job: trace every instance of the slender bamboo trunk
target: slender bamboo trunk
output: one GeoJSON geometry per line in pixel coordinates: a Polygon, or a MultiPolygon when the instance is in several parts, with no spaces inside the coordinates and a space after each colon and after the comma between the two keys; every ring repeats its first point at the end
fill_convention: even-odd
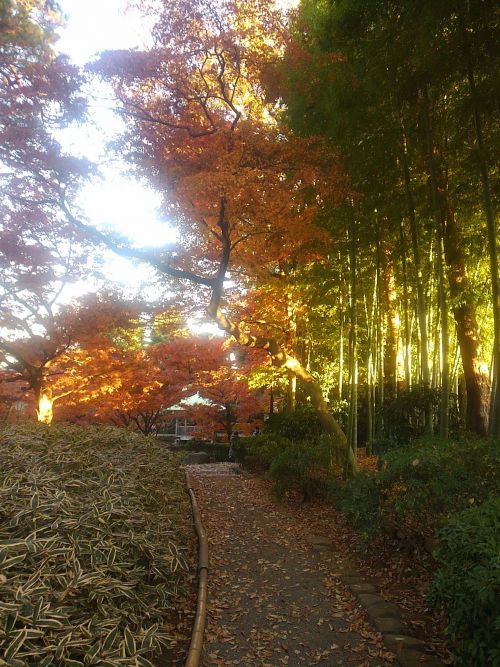
{"type": "Polygon", "coordinates": [[[448,438],[449,424],[449,340],[448,311],[445,284],[445,271],[443,258],[444,250],[444,234],[446,215],[445,210],[444,189],[438,182],[437,173],[434,156],[434,145],[430,120],[428,95],[425,88],[424,95],[425,121],[428,165],[430,180],[431,197],[436,233],[436,253],[438,277],[438,286],[440,321],[441,325],[440,348],[441,368],[440,411],[440,435],[444,438],[448,438]]]}
{"type": "Polygon", "coordinates": [[[365,310],[367,330],[366,369],[366,392],[367,414],[367,433],[366,452],[369,457],[372,453],[374,435],[374,401],[375,397],[374,392],[374,373],[373,334],[377,284],[375,276],[370,310],[368,306],[365,294],[365,310]]]}
{"type": "Polygon", "coordinates": [[[436,250],[438,258],[439,286],[439,302],[441,317],[441,387],[440,414],[440,435],[443,439],[447,439],[449,434],[449,404],[450,384],[449,361],[449,341],[448,308],[445,281],[443,257],[444,252],[442,236],[436,246],[436,250]]]}
{"type": "Polygon", "coordinates": [[[406,134],[403,124],[401,124],[402,138],[403,147],[402,154],[403,158],[402,161],[407,209],[415,272],[415,280],[417,300],[417,310],[420,338],[420,353],[421,379],[424,387],[429,386],[430,380],[428,356],[427,324],[426,319],[426,303],[423,282],[422,264],[420,253],[419,235],[412,189],[408,156],[408,150],[406,134]]]}
{"type": "Polygon", "coordinates": [[[288,411],[292,413],[295,412],[296,406],[296,397],[297,379],[295,374],[291,370],[287,370],[287,394],[286,407],[288,411]]]}
{"type": "Polygon", "coordinates": [[[338,388],[338,397],[341,402],[343,398],[343,386],[344,364],[344,314],[342,292],[342,285],[340,288],[340,296],[339,301],[340,305],[339,309],[340,325],[339,348],[339,365],[338,388]]]}
{"type": "Polygon", "coordinates": [[[349,251],[350,277],[350,301],[349,305],[350,321],[349,344],[349,367],[350,387],[349,408],[348,427],[347,438],[349,447],[356,457],[357,445],[357,394],[358,390],[357,383],[357,304],[356,255],[357,249],[356,226],[355,221],[351,220],[350,228],[349,251]]]}
{"type": "Polygon", "coordinates": [[[389,399],[395,398],[397,394],[398,366],[398,345],[400,324],[400,320],[397,308],[397,297],[393,258],[392,251],[387,244],[383,244],[384,266],[383,274],[384,278],[384,291],[386,318],[386,331],[384,351],[384,369],[385,393],[389,399]]]}
{"type": "Polygon", "coordinates": [[[381,271],[381,261],[380,242],[378,236],[378,228],[377,231],[376,260],[377,301],[376,334],[376,351],[377,363],[376,362],[378,394],[377,417],[376,427],[377,437],[382,437],[385,429],[383,416],[384,396],[384,346],[382,324],[382,306],[381,271]]]}
{"type": "Polygon", "coordinates": [[[357,356],[357,296],[356,261],[357,243],[355,225],[353,230],[351,244],[351,326],[352,338],[351,342],[352,352],[352,389],[351,393],[352,409],[352,425],[350,442],[352,450],[356,453],[357,449],[358,411],[358,390],[357,367],[358,363],[357,356]]]}
{"type": "Polygon", "coordinates": [[[404,333],[404,361],[405,383],[407,389],[411,388],[411,362],[410,364],[411,355],[410,351],[411,347],[411,338],[409,321],[408,304],[407,266],[406,261],[406,242],[404,232],[403,224],[401,221],[400,228],[401,258],[402,268],[403,298],[404,333]]]}

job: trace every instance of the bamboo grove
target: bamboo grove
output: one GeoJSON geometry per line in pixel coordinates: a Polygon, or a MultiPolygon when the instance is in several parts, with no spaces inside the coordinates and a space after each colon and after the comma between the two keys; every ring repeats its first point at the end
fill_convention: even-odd
{"type": "Polygon", "coordinates": [[[383,406],[406,392],[408,416],[419,401],[423,431],[449,435],[451,409],[457,409],[465,427],[481,435],[499,433],[499,396],[495,389],[499,357],[498,234],[494,217],[498,207],[498,34],[498,10],[489,2],[438,2],[424,5],[414,2],[315,2],[304,0],[293,22],[293,40],[288,51],[285,80],[274,85],[286,98],[288,122],[300,133],[321,133],[341,148],[354,193],[341,215],[336,211],[323,223],[344,239],[332,260],[337,267],[335,303],[344,305],[337,312],[339,395],[343,381],[349,384],[343,394],[349,401],[351,442],[356,443],[356,406],[362,401],[368,443],[384,432],[383,406]],[[439,403],[433,413],[428,390],[439,391],[439,403]]]}

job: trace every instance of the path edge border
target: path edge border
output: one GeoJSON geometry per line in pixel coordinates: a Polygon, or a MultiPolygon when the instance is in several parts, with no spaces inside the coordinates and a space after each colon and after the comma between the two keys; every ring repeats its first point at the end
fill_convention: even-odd
{"type": "Polygon", "coordinates": [[[191,484],[191,477],[188,471],[185,469],[186,484],[188,493],[190,497],[195,529],[197,535],[199,548],[198,551],[198,562],[197,571],[198,577],[197,606],[193,626],[190,645],[185,663],[185,667],[199,667],[201,662],[207,614],[208,586],[208,570],[209,566],[208,545],[208,541],[195,494],[191,484]]]}

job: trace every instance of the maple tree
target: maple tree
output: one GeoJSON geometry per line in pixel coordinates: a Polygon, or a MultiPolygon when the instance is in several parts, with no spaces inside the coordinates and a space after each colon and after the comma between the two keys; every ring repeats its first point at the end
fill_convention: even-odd
{"type": "Polygon", "coordinates": [[[115,327],[133,326],[138,312],[134,306],[104,294],[90,295],[74,305],[62,307],[56,301],[58,293],[49,297],[43,287],[35,284],[31,289],[25,282],[17,291],[9,291],[3,286],[3,308],[1,320],[3,334],[0,338],[0,363],[4,370],[3,383],[12,383],[12,389],[19,392],[19,381],[33,393],[38,421],[50,424],[52,420],[54,402],[76,392],[100,391],[102,386],[109,386],[111,334],[115,327]],[[92,360],[93,372],[89,366],[88,360],[92,360]]]}
{"type": "Polygon", "coordinates": [[[204,348],[204,355],[198,358],[192,366],[193,380],[193,387],[204,401],[195,402],[187,408],[188,414],[200,430],[210,436],[220,431],[224,432],[229,443],[236,426],[242,428],[246,435],[257,426],[262,427],[262,415],[267,399],[265,391],[254,391],[249,386],[248,377],[252,369],[263,363],[262,354],[247,354],[243,360],[232,348],[231,339],[219,337],[203,341],[196,346],[204,348]]]}
{"type": "Polygon", "coordinates": [[[33,0],[26,1],[4,0],[0,7],[1,34],[0,41],[0,178],[3,194],[0,204],[0,217],[3,234],[16,235],[18,247],[29,244],[28,240],[34,230],[46,229],[50,226],[61,237],[75,238],[76,230],[71,229],[61,213],[60,203],[61,193],[71,199],[82,179],[92,172],[91,164],[85,159],[65,154],[55,138],[54,131],[84,117],[86,101],[80,91],[83,78],[77,68],[69,63],[68,57],[55,54],[54,43],[56,38],[55,29],[59,22],[56,3],[33,0]]]}
{"type": "MultiPolygon", "coordinates": [[[[165,253],[153,253],[133,249],[93,229],[91,235],[123,255],[144,259],[171,277],[199,285],[207,295],[209,315],[241,345],[266,349],[274,363],[299,378],[321,415],[326,428],[345,444],[345,436],[330,414],[319,383],[280,338],[239,321],[238,299],[224,299],[224,281],[228,277],[244,290],[258,289],[260,280],[278,272],[280,264],[292,256],[301,262],[313,257],[319,245],[328,243],[328,235],[315,222],[318,213],[339,203],[346,194],[346,182],[335,153],[320,138],[297,138],[280,123],[272,105],[267,103],[257,75],[279,54],[283,27],[280,15],[266,2],[189,2],[181,1],[160,3],[153,33],[154,45],[149,51],[106,52],[93,68],[113,83],[128,130],[121,143],[121,152],[127,155],[137,171],[165,195],[165,209],[178,220],[182,231],[182,245],[165,253]]],[[[65,204],[64,209],[69,221],[88,232],[89,227],[65,204]]],[[[268,313],[262,312],[260,319],[265,323],[268,313]]]]}
{"type": "Polygon", "coordinates": [[[98,391],[93,395],[86,393],[82,400],[76,397],[69,403],[74,407],[72,411],[65,410],[65,414],[73,419],[83,411],[83,420],[107,422],[139,430],[145,435],[149,435],[163,421],[165,409],[177,403],[191,391],[190,385],[192,378],[189,366],[183,353],[185,349],[182,338],[146,345],[137,350],[123,349],[119,352],[119,361],[116,368],[114,385],[107,384],[106,391],[98,391]]]}

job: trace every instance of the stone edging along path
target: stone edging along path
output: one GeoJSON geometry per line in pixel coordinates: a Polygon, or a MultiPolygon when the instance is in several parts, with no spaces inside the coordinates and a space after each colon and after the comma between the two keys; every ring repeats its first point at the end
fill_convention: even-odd
{"type": "Polygon", "coordinates": [[[342,583],[352,592],[366,612],[372,623],[382,635],[387,648],[395,654],[401,667],[445,667],[444,663],[426,652],[424,642],[416,638],[403,634],[400,610],[394,603],[388,602],[376,593],[375,587],[361,577],[354,565],[341,559],[334,551],[333,543],[328,537],[319,536],[310,538],[309,542],[315,550],[329,556],[334,567],[333,575],[338,576],[342,583]]]}
{"type": "MultiPolygon", "coordinates": [[[[332,540],[323,536],[309,537],[309,544],[320,556],[328,558],[328,562],[332,569],[331,574],[350,590],[366,613],[371,623],[381,633],[386,646],[396,656],[399,667],[444,667],[444,663],[427,652],[424,642],[414,637],[403,634],[400,610],[394,603],[388,602],[377,594],[374,585],[363,579],[353,564],[341,558],[335,551],[332,540]]],[[[207,540],[188,470],[186,470],[186,484],[192,502],[194,522],[199,541],[198,576],[198,591],[197,610],[193,628],[191,644],[185,665],[185,667],[199,667],[203,654],[203,638],[207,609],[208,552],[207,540]]],[[[234,473],[242,474],[235,469],[234,473]]]]}

